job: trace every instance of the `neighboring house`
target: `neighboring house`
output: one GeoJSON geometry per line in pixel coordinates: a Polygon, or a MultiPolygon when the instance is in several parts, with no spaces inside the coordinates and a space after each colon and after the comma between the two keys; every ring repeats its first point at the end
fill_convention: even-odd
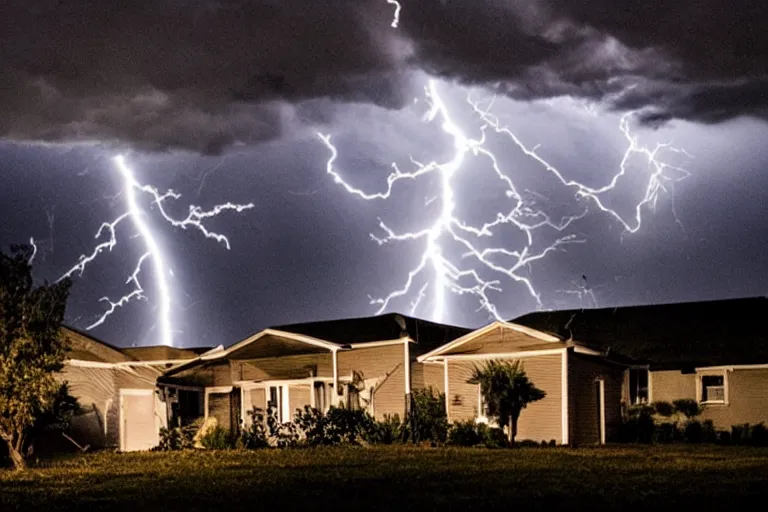
{"type": "Polygon", "coordinates": [[[449,422],[472,420],[487,423],[479,385],[467,383],[475,367],[481,367],[489,360],[520,360],[524,370],[534,385],[546,392],[545,398],[529,405],[520,415],[517,438],[539,441],[555,440],[557,444],[584,444],[603,443],[615,435],[621,424],[621,395],[626,365],[580,344],[514,323],[497,321],[420,356],[418,360],[426,365],[435,365],[442,369],[449,422]]]}
{"type": "Polygon", "coordinates": [[[623,399],[626,404],[647,403],[685,398],[698,400],[703,409],[700,419],[713,421],[716,428],[728,430],[736,424],[768,422],[768,332],[763,315],[768,314],[768,298],[752,298],[658,305],[530,313],[514,322],[577,341],[596,350],[631,358],[638,363],[626,372],[623,399]]]}
{"type": "Polygon", "coordinates": [[[160,426],[168,425],[168,410],[156,391],[156,379],[166,370],[179,363],[196,357],[207,349],[181,349],[163,346],[149,347],[117,348],[71,328],[64,327],[63,331],[70,344],[70,351],[59,375],[60,380],[68,382],[70,392],[78,401],[82,410],[74,419],[68,434],[78,445],[96,447],[112,447],[127,451],[147,449],[157,445],[160,426]]]}
{"type": "Polygon", "coordinates": [[[220,347],[186,363],[174,367],[158,379],[160,394],[180,404],[172,411],[171,424],[186,424],[200,416],[216,418],[217,423],[231,430],[250,425],[250,411],[274,406],[279,421],[286,422],[293,420],[296,410],[309,406],[325,411],[333,404],[365,409],[378,419],[395,414],[405,417],[406,396],[413,389],[431,387],[441,392],[443,384],[441,368],[420,364],[416,357],[464,334],[469,330],[391,314],[380,316],[289,325],[265,329],[225,349],[220,347]],[[194,403],[202,403],[202,409],[195,408],[194,403]]]}

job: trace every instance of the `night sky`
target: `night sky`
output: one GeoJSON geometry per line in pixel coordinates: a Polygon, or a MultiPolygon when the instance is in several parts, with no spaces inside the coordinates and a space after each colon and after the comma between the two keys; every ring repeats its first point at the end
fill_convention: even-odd
{"type": "MultiPolygon", "coordinates": [[[[229,202],[253,207],[202,219],[207,229],[226,236],[231,248],[189,225],[186,230],[166,223],[149,194],[136,191],[140,215],[158,244],[138,275],[144,292],[115,311],[90,333],[120,346],[161,343],[159,285],[150,260],[161,261],[171,307],[169,315],[175,346],[229,344],[270,325],[376,314],[380,306],[371,302],[403,287],[425,254],[442,256],[444,277],[457,269],[462,276],[445,281],[429,262],[406,293],[388,302],[385,310],[471,327],[535,310],[657,303],[767,295],[768,205],[768,4],[722,0],[403,0],[398,26],[393,28],[393,6],[384,0],[137,0],[112,2],[77,0],[3,1],[0,12],[0,247],[36,240],[35,279],[55,281],[110,236],[94,237],[100,225],[128,212],[127,192],[114,157],[121,153],[139,183],[182,195],[161,203],[172,218],[185,219],[191,204],[207,210],[229,202]],[[352,189],[385,194],[394,162],[404,174],[435,161],[433,172],[394,182],[389,197],[366,200],[346,188],[326,171],[331,152],[317,133],[330,135],[338,155],[331,168],[352,189]],[[415,233],[439,226],[448,203],[454,223],[430,244],[427,238],[379,243],[388,233],[415,233]],[[509,270],[521,258],[555,249],[508,274],[485,264],[453,235],[458,234],[497,268],[509,270]],[[460,226],[478,228],[514,211],[513,219],[478,237],[460,226]],[[637,148],[656,149],[661,172],[636,150],[621,164],[631,140],[637,148]],[[461,146],[435,106],[438,102],[469,143],[461,146]],[[511,131],[520,143],[492,128],[495,122],[511,131]],[[466,158],[454,169],[449,165],[462,149],[466,158]],[[582,193],[614,183],[596,196],[582,193]],[[553,224],[529,228],[546,217],[553,224]],[[437,98],[424,91],[431,82],[437,98]]],[[[116,227],[117,244],[74,275],[67,323],[83,330],[100,318],[110,304],[136,288],[128,280],[148,244],[129,217],[116,227]]]]}

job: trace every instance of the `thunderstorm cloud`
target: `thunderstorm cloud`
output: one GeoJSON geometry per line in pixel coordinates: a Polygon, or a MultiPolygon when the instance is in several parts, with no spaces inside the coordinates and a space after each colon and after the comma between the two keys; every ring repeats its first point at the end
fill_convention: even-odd
{"type": "Polygon", "coordinates": [[[768,3],[755,1],[687,0],[402,0],[400,26],[391,28],[392,6],[383,0],[39,0],[4,0],[0,7],[0,137],[8,140],[65,142],[99,141],[153,150],[177,148],[212,154],[238,144],[247,145],[278,138],[308,121],[321,122],[327,114],[312,101],[369,103],[388,108],[401,108],[414,98],[416,84],[410,79],[419,71],[467,84],[484,86],[520,100],[569,96],[585,98],[619,110],[638,109],[646,122],[654,123],[676,118],[709,124],[745,115],[766,118],[768,101],[768,3]]]}

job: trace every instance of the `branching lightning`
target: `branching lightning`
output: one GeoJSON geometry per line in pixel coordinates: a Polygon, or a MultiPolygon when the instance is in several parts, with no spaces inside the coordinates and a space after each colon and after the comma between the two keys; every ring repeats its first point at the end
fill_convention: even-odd
{"type": "Polygon", "coordinates": [[[392,19],[391,26],[393,28],[397,28],[399,25],[399,21],[401,8],[401,4],[396,0],[387,0],[387,3],[394,6],[393,21],[392,19]]]}
{"type": "MultiPolygon", "coordinates": [[[[370,236],[380,245],[397,241],[420,241],[425,245],[419,261],[408,273],[403,285],[382,298],[371,298],[371,304],[378,306],[377,314],[384,312],[395,299],[409,295],[416,295],[410,304],[412,315],[419,307],[429,290],[434,298],[431,316],[435,321],[444,321],[446,316],[446,292],[474,296],[492,318],[503,319],[490,296],[491,291],[501,292],[501,281],[484,275],[494,275],[517,282],[543,308],[541,297],[529,277],[522,273],[531,264],[568,245],[587,242],[585,238],[566,233],[566,229],[587,214],[591,206],[615,219],[626,232],[634,233],[642,226],[642,213],[646,207],[655,207],[661,191],[667,191],[669,183],[688,177],[688,171],[661,161],[663,151],[688,154],[667,144],[657,144],[654,148],[643,147],[631,131],[630,122],[635,114],[629,113],[621,117],[619,129],[629,143],[617,171],[604,186],[591,187],[571,179],[537,153],[538,146],[529,148],[491,112],[493,98],[483,107],[469,96],[466,101],[481,123],[480,134],[472,139],[457,125],[439,94],[435,80],[430,80],[425,90],[430,109],[425,116],[427,122],[437,121],[453,142],[454,155],[449,161],[421,163],[410,157],[414,170],[404,173],[395,163],[386,181],[386,189],[380,192],[367,192],[355,187],[345,180],[335,165],[339,153],[328,134],[317,133],[331,154],[325,166],[327,173],[349,193],[368,201],[389,199],[396,184],[431,174],[439,176],[440,192],[437,198],[428,198],[427,204],[437,199],[441,202],[440,216],[430,225],[414,231],[397,232],[380,220],[379,227],[383,234],[370,236]],[[496,155],[485,146],[489,134],[508,139],[527,157],[557,178],[563,186],[574,189],[580,213],[555,220],[525,200],[512,178],[502,170],[496,155]],[[489,165],[510,202],[508,210],[496,212],[494,218],[481,225],[471,225],[457,217],[453,179],[459,172],[467,171],[467,156],[479,157],[489,165]],[[602,195],[613,189],[626,173],[629,159],[638,156],[645,157],[649,166],[648,182],[643,198],[635,205],[633,218],[627,219],[606,205],[602,195]],[[490,238],[501,225],[514,227],[524,234],[525,243],[516,249],[501,247],[480,248],[481,240],[490,238]],[[557,239],[542,249],[534,249],[534,234],[545,230],[556,233],[557,239]],[[460,258],[450,258],[446,249],[446,242],[456,243],[465,249],[460,258]],[[417,277],[431,271],[431,278],[417,290],[417,277]]],[[[593,292],[583,287],[591,298],[596,302],[593,292]]]]}
{"type": "Polygon", "coordinates": [[[149,259],[152,265],[152,277],[158,297],[157,322],[161,344],[172,346],[173,332],[171,315],[172,293],[167,277],[168,267],[168,258],[157,242],[157,238],[146,218],[147,212],[143,211],[138,201],[138,193],[149,195],[164,221],[175,227],[183,229],[192,228],[198,230],[207,238],[215,240],[230,249],[228,237],[211,231],[202,223],[207,219],[211,218],[229,210],[240,212],[254,207],[253,203],[245,204],[224,203],[206,211],[195,205],[190,205],[187,216],[180,220],[173,218],[165,209],[165,201],[169,199],[177,200],[182,196],[172,190],[161,193],[156,188],[139,182],[121,154],[113,159],[123,181],[122,193],[126,203],[126,211],[110,222],[102,223],[94,238],[98,240],[107,238],[97,244],[90,253],[81,255],[78,262],[60,277],[59,281],[76,273],[81,276],[89,264],[105,251],[111,251],[118,243],[117,227],[125,220],[129,218],[145,246],[145,250],[125,283],[133,286],[132,290],[115,301],[103,296],[99,301],[108,303],[108,308],[92,323],[85,329],[90,330],[102,324],[118,309],[135,300],[147,300],[139,278],[142,272],[144,263],[149,259]]]}

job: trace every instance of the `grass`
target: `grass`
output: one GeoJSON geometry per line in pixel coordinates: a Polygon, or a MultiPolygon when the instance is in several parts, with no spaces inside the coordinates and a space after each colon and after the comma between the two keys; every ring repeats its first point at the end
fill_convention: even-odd
{"type": "Polygon", "coordinates": [[[768,496],[768,449],[706,446],[597,447],[593,448],[524,448],[513,450],[387,447],[208,452],[138,453],[129,454],[97,453],[54,462],[51,466],[21,473],[0,469],[0,510],[34,510],[71,509],[117,511],[185,510],[286,510],[386,510],[543,509],[633,509],[699,507],[706,509],[748,507],[751,502],[763,507],[768,496]]]}

